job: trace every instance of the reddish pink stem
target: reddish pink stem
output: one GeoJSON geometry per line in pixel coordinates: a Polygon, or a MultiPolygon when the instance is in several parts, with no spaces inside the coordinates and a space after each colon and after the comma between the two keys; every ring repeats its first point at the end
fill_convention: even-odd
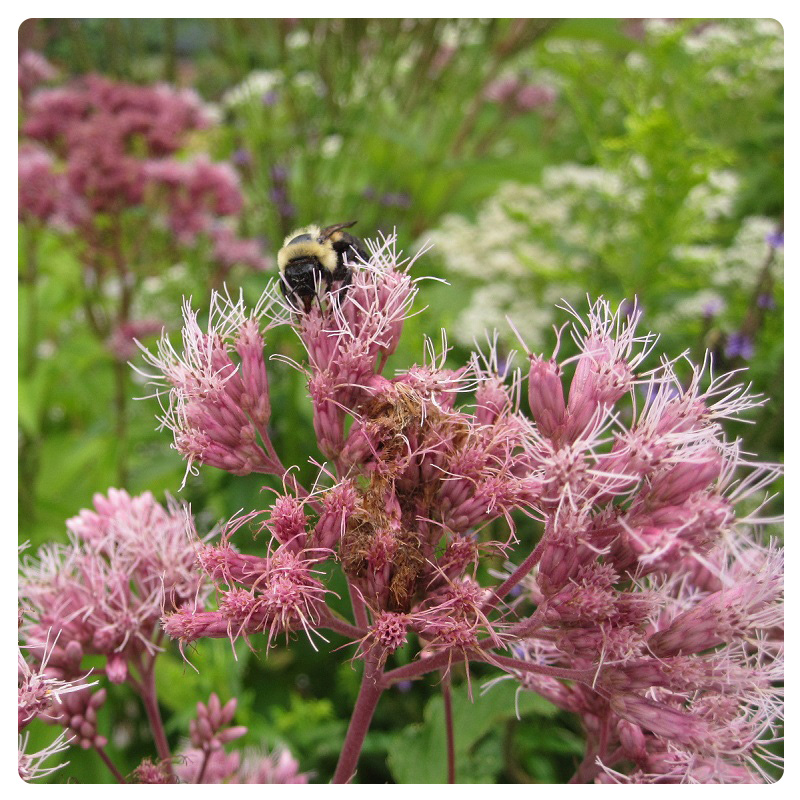
{"type": "Polygon", "coordinates": [[[365,662],[364,672],[358,697],[353,711],[345,740],[332,782],[336,784],[348,783],[355,774],[358,761],[369,726],[383,690],[382,677],[382,670],[374,656],[368,656],[365,662]]]}
{"type": "Polygon", "coordinates": [[[544,535],[530,554],[499,587],[495,589],[492,596],[486,601],[482,607],[482,612],[487,613],[497,605],[533,568],[538,562],[543,554],[546,541],[546,537],[544,535]]]}
{"type": "Polygon", "coordinates": [[[412,680],[422,676],[432,671],[450,664],[453,657],[451,651],[443,651],[433,656],[423,659],[411,663],[384,673],[382,677],[382,684],[384,688],[388,688],[392,684],[398,681],[405,680],[412,680]]]}
{"type": "Polygon", "coordinates": [[[115,779],[118,783],[125,784],[126,782],[124,777],[108,756],[103,747],[96,746],[95,749],[98,754],[115,779]]]}
{"type": "Polygon", "coordinates": [[[141,672],[141,682],[139,690],[148,718],[159,758],[171,773],[171,754],[160,713],[155,684],[154,665],[151,661],[141,672]]]}
{"type": "Polygon", "coordinates": [[[353,611],[355,623],[360,628],[366,630],[369,625],[366,612],[365,604],[358,591],[348,577],[347,582],[349,595],[353,611]]]}
{"type": "Polygon", "coordinates": [[[537,664],[519,659],[501,656],[493,653],[486,656],[481,660],[518,671],[545,675],[564,680],[571,680],[586,683],[591,683],[595,674],[594,670],[578,670],[537,664]]]}

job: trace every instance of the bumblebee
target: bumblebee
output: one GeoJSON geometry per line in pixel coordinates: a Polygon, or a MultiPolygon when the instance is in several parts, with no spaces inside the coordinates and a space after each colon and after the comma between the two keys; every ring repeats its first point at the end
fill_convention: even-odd
{"type": "Polygon", "coordinates": [[[362,241],[343,229],[353,226],[354,222],[334,224],[321,230],[316,224],[300,229],[287,236],[277,258],[281,289],[285,297],[296,307],[301,302],[305,313],[309,313],[315,298],[319,300],[318,291],[322,287],[329,293],[334,283],[339,283],[343,292],[352,280],[352,272],[345,262],[345,257],[352,262],[357,256],[366,261],[367,253],[362,241]]]}

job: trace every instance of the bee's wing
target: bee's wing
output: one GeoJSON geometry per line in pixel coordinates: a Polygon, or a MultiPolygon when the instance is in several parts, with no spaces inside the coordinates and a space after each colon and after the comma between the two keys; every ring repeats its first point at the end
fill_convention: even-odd
{"type": "Polygon", "coordinates": [[[356,224],[356,220],[349,222],[336,224],[325,228],[320,231],[318,241],[323,242],[331,237],[336,232],[345,228],[349,228],[356,224]]]}

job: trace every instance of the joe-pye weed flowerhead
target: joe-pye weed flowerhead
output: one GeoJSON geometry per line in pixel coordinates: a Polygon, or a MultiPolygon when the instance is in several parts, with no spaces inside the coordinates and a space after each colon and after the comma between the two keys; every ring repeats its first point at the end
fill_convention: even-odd
{"type": "Polygon", "coordinates": [[[450,668],[454,662],[487,662],[563,708],[581,715],[588,747],[576,780],[747,782],[768,779],[769,742],[777,733],[781,710],[782,564],[776,543],[764,544],[757,530],[768,520],[759,508],[779,467],[754,464],[722,427],[761,402],[735,374],[715,375],[709,360],[696,367],[686,357],[654,359],[657,336],[640,332],[640,310],[628,304],[615,311],[605,299],[590,302],[587,315],[565,306],[573,321],[559,333],[552,358],[528,353],[527,377],[509,357],[500,361],[493,342],[458,369],[446,368],[446,339],[439,354],[428,341],[425,362],[386,376],[386,360],[395,350],[418,289],[391,236],[370,245],[371,257],[353,267],[351,286],[325,295],[304,315],[282,301],[273,282],[251,313],[240,299],[214,294],[208,330],[200,331],[195,312],[186,305],[183,350],[174,350],[166,337],[148,361],[157,368],[165,423],[188,464],[278,475],[284,484],[271,508],[240,514],[227,524],[218,543],[200,546],[197,563],[217,589],[217,606],[202,611],[186,607],[164,617],[164,630],[183,645],[204,637],[247,638],[265,632],[269,646],[302,630],[316,647],[324,646],[326,628],[357,643],[353,658],[364,662],[364,679],[334,781],[350,780],[380,692],[395,682],[450,668]],[[269,438],[270,404],[265,351],[272,326],[290,325],[304,346],[305,359],[288,362],[306,375],[319,451],[326,461],[309,490],[281,462],[269,438]],[[330,608],[325,575],[331,561],[344,571],[354,612],[348,622],[330,608]],[[233,537],[244,525],[266,533],[263,555],[240,554],[233,537]],[[534,547],[518,540],[515,521],[520,513],[539,521],[542,533],[534,547]],[[481,559],[502,555],[509,567],[494,583],[478,578],[481,559]],[[388,670],[390,654],[412,640],[418,653],[410,664],[388,670]],[[526,379],[529,415],[521,410],[526,379]]]}

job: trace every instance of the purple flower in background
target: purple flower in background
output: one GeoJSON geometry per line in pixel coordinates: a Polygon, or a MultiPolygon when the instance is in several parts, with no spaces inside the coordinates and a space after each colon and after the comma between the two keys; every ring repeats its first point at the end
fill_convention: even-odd
{"type": "Polygon", "coordinates": [[[636,301],[632,301],[625,299],[621,302],[619,311],[621,316],[630,317],[637,311],[643,314],[644,308],[636,301]]]}
{"type": "Polygon", "coordinates": [[[278,91],[274,90],[268,90],[262,97],[262,104],[266,107],[274,107],[277,103],[279,99],[279,95],[278,91]]]}
{"type": "Polygon", "coordinates": [[[784,233],[781,229],[768,234],[765,238],[765,240],[769,246],[775,249],[783,249],[784,245],[784,233]]]}
{"type": "Polygon", "coordinates": [[[288,172],[286,168],[279,164],[274,164],[270,169],[270,177],[273,183],[280,183],[285,182],[288,176],[288,172]]]}
{"type": "Polygon", "coordinates": [[[125,362],[134,357],[139,351],[137,340],[159,333],[165,328],[164,321],[156,318],[151,319],[131,320],[119,324],[112,332],[106,343],[108,348],[117,360],[125,362]]]}
{"type": "Polygon", "coordinates": [[[754,347],[751,338],[740,332],[736,332],[729,335],[725,347],[725,356],[730,359],[739,357],[745,360],[751,359],[754,354],[754,347]]]}
{"type": "Polygon", "coordinates": [[[380,200],[381,204],[388,207],[407,208],[411,206],[411,198],[406,192],[391,192],[383,195],[380,200]]]}
{"type": "Polygon", "coordinates": [[[723,301],[719,298],[713,298],[704,305],[702,311],[703,319],[710,320],[719,314],[724,309],[725,305],[723,301]]]}
{"type": "Polygon", "coordinates": [[[270,199],[275,203],[280,204],[286,202],[286,189],[282,186],[277,186],[269,190],[270,199]]]}
{"type": "Polygon", "coordinates": [[[234,164],[241,167],[249,166],[252,162],[252,154],[245,148],[239,148],[232,154],[231,159],[234,164]]]}
{"type": "Polygon", "coordinates": [[[766,292],[760,294],[757,299],[757,304],[759,308],[766,310],[774,310],[776,306],[774,296],[770,293],[766,292]]]}
{"type": "Polygon", "coordinates": [[[484,91],[484,98],[491,102],[510,107],[515,112],[527,112],[552,105],[558,94],[553,87],[541,84],[527,83],[523,84],[518,77],[513,76],[496,80],[490,83],[484,91]]]}

